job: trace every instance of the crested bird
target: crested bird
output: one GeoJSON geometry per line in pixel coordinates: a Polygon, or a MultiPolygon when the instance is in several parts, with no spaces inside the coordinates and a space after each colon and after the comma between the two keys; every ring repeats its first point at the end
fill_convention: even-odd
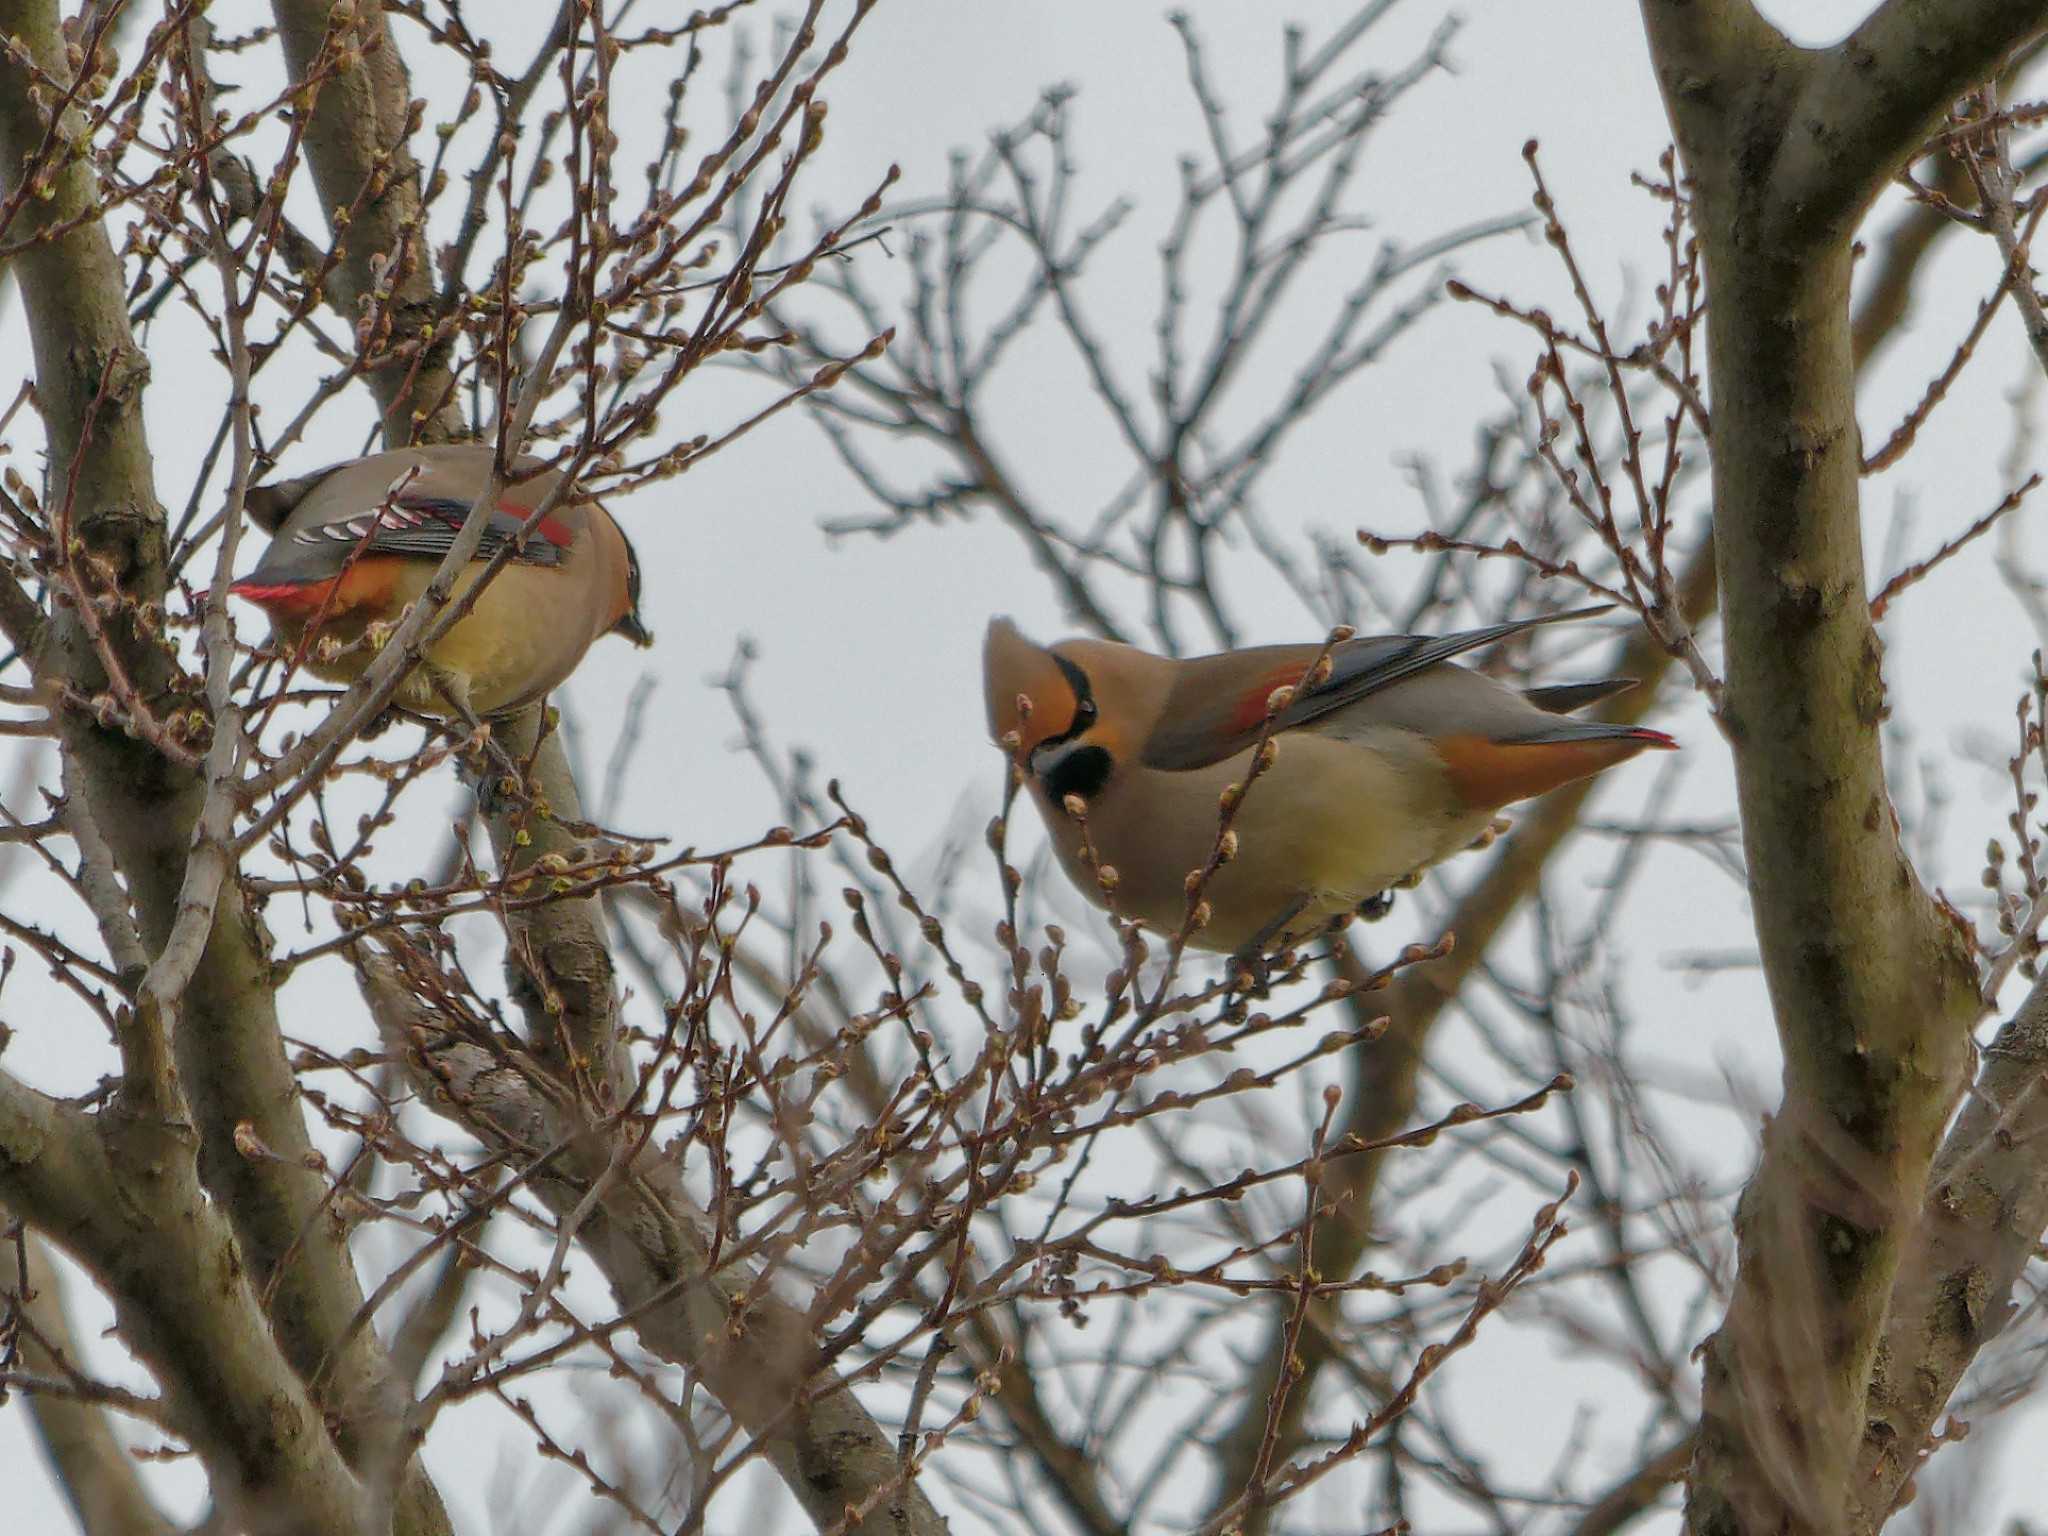
{"type": "MultiPolygon", "coordinates": [[[[494,451],[486,444],[415,447],[380,453],[249,490],[246,510],[273,537],[257,566],[228,590],[266,610],[278,640],[319,676],[349,682],[366,670],[374,652],[364,638],[371,625],[393,623],[424,591],[490,477],[494,451]]],[[[640,572],[631,544],[601,504],[564,493],[480,594],[473,608],[433,644],[398,693],[399,702],[428,713],[489,717],[510,713],[543,696],[571,675],[594,639],[615,632],[644,647],[653,639],[639,618],[640,572]]],[[[475,583],[485,561],[510,542],[561,480],[558,471],[544,470],[503,486],[471,566],[453,584],[456,599],[475,583]]]]}
{"type": "Polygon", "coordinates": [[[1000,617],[989,623],[984,650],[985,698],[991,735],[1010,750],[1044,819],[1065,874],[1094,902],[1161,934],[1177,933],[1188,913],[1190,880],[1220,847],[1227,856],[1199,892],[1209,911],[1189,945],[1249,957],[1312,937],[1344,914],[1383,911],[1386,892],[1476,841],[1502,807],[1601,771],[1648,749],[1678,746],[1660,730],[1571,719],[1565,714],[1635,685],[1626,677],[1518,691],[1451,659],[1533,627],[1606,611],[1590,608],[1436,637],[1398,635],[1239,650],[1175,660],[1121,644],[1081,637],[1041,648],[1000,617]],[[1270,711],[1269,766],[1245,789],[1270,711]],[[1227,794],[1236,808],[1227,838],[1221,818],[1227,794]]]}

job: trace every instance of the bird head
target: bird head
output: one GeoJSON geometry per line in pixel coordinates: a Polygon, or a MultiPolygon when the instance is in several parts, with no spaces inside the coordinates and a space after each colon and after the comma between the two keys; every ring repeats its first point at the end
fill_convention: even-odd
{"type": "Polygon", "coordinates": [[[990,734],[1000,745],[1014,731],[1018,749],[1028,754],[1045,742],[1066,737],[1093,712],[1092,699],[1083,707],[1088,690],[1086,676],[1051,650],[1028,641],[1007,617],[996,617],[988,625],[984,647],[984,682],[990,734]],[[1028,712],[1020,700],[1028,700],[1028,712]]]}
{"type": "Polygon", "coordinates": [[[1128,755],[1129,731],[1142,725],[1145,712],[1133,665],[1152,659],[1128,647],[1094,640],[1069,640],[1047,649],[1027,640],[1008,619],[998,617],[990,622],[984,648],[985,699],[991,736],[1004,746],[1012,733],[1033,778],[1054,807],[1062,807],[1068,794],[1090,799],[1128,755]]]}
{"type": "Polygon", "coordinates": [[[641,588],[641,569],[631,542],[620,529],[620,537],[624,545],[627,568],[627,599],[625,611],[614,623],[609,632],[621,635],[637,646],[645,648],[652,645],[654,637],[640,616],[641,588]]]}

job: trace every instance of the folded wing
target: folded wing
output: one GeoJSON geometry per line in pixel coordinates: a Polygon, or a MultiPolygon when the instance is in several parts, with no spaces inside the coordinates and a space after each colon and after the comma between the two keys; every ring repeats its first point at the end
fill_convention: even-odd
{"type": "MultiPolygon", "coordinates": [[[[1297,644],[1240,651],[1187,662],[1142,753],[1146,766],[1172,771],[1199,769],[1242,751],[1258,738],[1273,689],[1298,684],[1323,647],[1297,644]]],[[[1274,719],[1275,732],[1300,727],[1465,653],[1538,626],[1581,619],[1607,611],[1604,605],[1434,637],[1405,635],[1357,638],[1330,649],[1331,672],[1322,684],[1300,691],[1274,719]]],[[[1589,689],[1615,690],[1609,683],[1558,688],[1556,704],[1531,693],[1536,708],[1570,709],[1605,695],[1589,689]]]]}

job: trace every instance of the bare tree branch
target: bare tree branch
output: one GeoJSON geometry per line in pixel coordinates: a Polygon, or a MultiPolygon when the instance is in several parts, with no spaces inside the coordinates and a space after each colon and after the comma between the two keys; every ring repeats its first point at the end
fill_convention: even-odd
{"type": "Polygon", "coordinates": [[[1846,242],[1883,185],[1921,149],[1953,101],[1996,74],[2009,57],[2040,34],[2048,23],[2028,0],[1887,0],[1841,43],[1819,54],[1791,110],[1767,185],[1772,207],[1762,216],[1790,238],[1846,242]]]}
{"type": "MultiPolygon", "coordinates": [[[[187,1102],[200,1135],[199,1168],[237,1231],[244,1259],[272,1295],[272,1317],[293,1360],[309,1373],[362,1298],[343,1233],[317,1217],[324,1200],[297,1094],[277,1030],[266,956],[239,899],[217,908],[182,992],[181,1025],[170,1040],[160,1008],[139,1007],[122,1045],[131,1067],[122,1085],[141,1117],[181,1116],[187,1102]],[[271,1156],[248,1158],[236,1142],[243,1126],[271,1156]]],[[[52,501],[71,507],[80,538],[131,601],[159,601],[165,591],[164,527],[142,431],[141,396],[148,369],[129,331],[120,270],[101,223],[87,216],[93,194],[88,167],[80,161],[56,174],[50,197],[30,199],[11,234],[43,226],[66,230],[12,258],[35,343],[38,394],[53,451],[52,501]]],[[[127,882],[143,944],[157,955],[178,929],[187,856],[206,796],[201,781],[147,743],[75,710],[64,715],[65,749],[78,765],[85,798],[127,882]]],[[[102,662],[111,653],[139,689],[159,692],[170,680],[169,660],[154,639],[132,628],[101,652],[74,607],[52,627],[40,670],[91,694],[107,686],[102,662]]],[[[0,60],[0,176],[19,177],[41,149],[45,128],[17,59],[0,60]]],[[[389,1412],[388,1375],[375,1336],[365,1336],[332,1376],[340,1420],[389,1412]]],[[[0,8],[0,33],[23,43],[52,79],[67,74],[55,10],[46,0],[18,0],[0,8]]],[[[431,1487],[417,1481],[407,1494],[408,1532],[446,1529],[431,1487]]],[[[154,1257],[178,1264],[176,1245],[154,1257]]]]}
{"type": "MultiPolygon", "coordinates": [[[[176,1527],[154,1506],[136,1473],[136,1464],[107,1423],[107,1410],[81,1398],[39,1393],[28,1396],[28,1408],[39,1436],[85,1536],[170,1536],[176,1527]]],[[[77,1368],[81,1358],[50,1251],[38,1238],[24,1237],[29,1296],[10,1295],[27,1333],[21,1358],[29,1370],[54,1376],[77,1368]]],[[[0,1294],[8,1294],[8,1284],[0,1280],[0,1294]]]]}
{"type": "Polygon", "coordinates": [[[386,446],[445,440],[462,429],[448,364],[453,334],[425,343],[419,338],[437,316],[417,161],[409,148],[418,110],[383,8],[347,0],[272,0],[287,66],[312,98],[304,143],[324,211],[346,211],[346,227],[335,234],[341,257],[336,290],[328,299],[356,332],[358,351],[382,353],[385,360],[368,375],[383,408],[386,446]]]}
{"type": "Polygon", "coordinates": [[[1902,1264],[1871,1379],[1853,1508],[1854,1530],[1872,1533],[1882,1528],[1896,1504],[1911,1498],[1912,1485],[1938,1418],[1970,1365],[2007,1326],[2018,1308],[2012,1297],[2023,1270],[2037,1257],[2048,1222],[2048,1162],[2040,1155],[2048,1127],[2048,984],[2039,980],[1983,1053],[1983,1069],[1933,1164],[1916,1240],[1902,1264]]]}
{"type": "Polygon", "coordinates": [[[0,1200],[69,1252],[94,1276],[116,1306],[118,1324],[165,1388],[167,1413],[206,1465],[216,1500],[228,1517],[265,1536],[300,1532],[360,1536],[358,1489],[302,1383],[277,1349],[226,1222],[198,1184],[187,1140],[164,1126],[111,1113],[95,1122],[0,1073],[0,1200]]]}
{"type": "MultiPolygon", "coordinates": [[[[1388,991],[1361,997],[1357,1012],[1390,1015],[1396,1026],[1357,1051],[1344,1132],[1372,1142],[1391,1136],[1415,1116],[1426,1045],[1445,1008],[1484,964],[1496,939],[1535,890],[1548,861],[1575,829],[1593,787],[1590,779],[1546,795],[1505,841],[1492,867],[1463,894],[1444,924],[1458,941],[1448,956],[1401,976],[1388,991]]],[[[1324,1224],[1316,1249],[1316,1267],[1327,1275],[1356,1273],[1379,1219],[1376,1195],[1388,1155],[1382,1151],[1349,1161],[1332,1173],[1339,1217],[1324,1224]]],[[[1223,1434],[1217,1458],[1217,1496],[1227,1498],[1244,1485],[1263,1429],[1265,1393],[1288,1357],[1274,1342],[1259,1354],[1254,1389],[1245,1397],[1243,1410],[1223,1434]]],[[[1612,702],[1605,716],[1623,724],[1644,718],[1655,704],[1656,684],[1672,664],[1669,652],[1646,633],[1637,633],[1614,664],[1615,674],[1641,678],[1644,684],[1612,702]]],[[[1330,1341],[1312,1332],[1298,1350],[1300,1377],[1290,1397],[1291,1410],[1282,1424],[1282,1444],[1294,1444],[1316,1375],[1330,1363],[1330,1341]]],[[[1712,547],[1695,552],[1680,585],[1681,606],[1690,624],[1701,624],[1714,610],[1715,570],[1712,547]]],[[[1365,967],[1348,945],[1339,951],[1340,974],[1356,978],[1365,967]]]]}
{"type": "MultiPolygon", "coordinates": [[[[581,1238],[650,1350],[698,1371],[738,1421],[761,1436],[786,1485],[822,1529],[854,1509],[866,1511],[845,1526],[850,1536],[942,1532],[947,1528],[917,1485],[891,1488],[899,1474],[895,1446],[844,1387],[812,1373],[814,1344],[800,1316],[763,1289],[743,1268],[715,1265],[701,1230],[702,1217],[667,1158],[627,1151],[629,1176],[605,1186],[581,1238]]],[[[537,1056],[550,1064],[562,1089],[550,1103],[474,1048],[421,1049],[441,1034],[387,961],[362,961],[367,994],[394,1049],[401,1049],[466,1127],[513,1154],[569,1148],[536,1189],[561,1216],[577,1209],[633,1133],[604,1119],[631,1092],[632,1068],[615,1042],[617,999],[600,904],[589,898],[555,902],[512,921],[513,975],[537,1056]]],[[[535,825],[507,814],[492,818],[492,831],[509,878],[563,853],[574,841],[560,826],[582,820],[580,800],[556,734],[535,741],[536,718],[529,712],[504,733],[513,756],[532,763],[533,790],[552,808],[550,820],[535,825]]]]}
{"type": "Polygon", "coordinates": [[[1891,172],[1917,149],[1946,106],[2041,26],[2035,6],[1890,3],[1835,50],[1793,54],[1741,1],[1708,8],[1645,0],[1644,13],[1667,106],[1697,190],[1707,281],[1717,553],[1728,663],[1727,719],[1735,751],[1749,881],[1786,1070],[1785,1103],[1767,1128],[1762,1162],[1737,1215],[1741,1260],[1735,1299],[1705,1354],[1705,1410],[1687,1509],[1702,1536],[1760,1528],[1837,1530],[1862,1432],[1864,1390],[1900,1256],[1941,1131],[1963,1085],[1969,1030],[1979,1011],[1969,941],[1922,890],[1892,831],[1878,729],[1885,705],[1880,652],[1864,596],[1848,300],[1852,228],[1891,172]]]}

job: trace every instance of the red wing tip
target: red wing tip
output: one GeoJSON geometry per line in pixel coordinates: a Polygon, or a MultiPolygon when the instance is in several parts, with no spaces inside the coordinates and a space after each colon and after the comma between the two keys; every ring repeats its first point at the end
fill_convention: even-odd
{"type": "Polygon", "coordinates": [[[1638,728],[1631,729],[1629,739],[1638,741],[1647,746],[1663,750],[1679,750],[1681,745],[1675,738],[1664,732],[1648,728],[1638,728]]]}
{"type": "MultiPolygon", "coordinates": [[[[534,530],[550,544],[565,549],[571,547],[574,541],[573,531],[555,515],[551,513],[541,518],[534,530]]],[[[501,500],[498,504],[499,512],[523,524],[531,514],[532,509],[518,504],[510,500],[501,500]]]]}

